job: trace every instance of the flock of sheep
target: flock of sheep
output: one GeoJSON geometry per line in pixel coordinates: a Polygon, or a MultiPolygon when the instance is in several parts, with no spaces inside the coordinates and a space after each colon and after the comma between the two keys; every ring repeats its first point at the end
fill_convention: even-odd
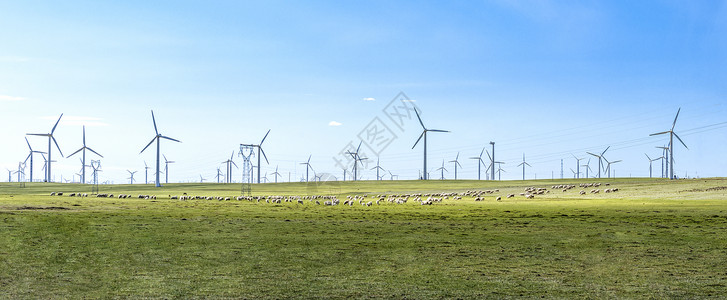
{"type": "MultiPolygon", "coordinates": [[[[473,198],[474,201],[486,201],[486,196],[500,193],[499,189],[492,190],[470,190],[462,192],[397,194],[359,195],[348,195],[341,205],[353,206],[355,204],[363,206],[367,206],[387,204],[405,204],[410,201],[422,205],[431,205],[448,200],[460,200],[464,197],[473,198]]],[[[278,195],[260,196],[237,196],[231,197],[209,196],[190,196],[185,193],[183,195],[177,196],[168,195],[168,199],[184,201],[193,200],[244,201],[259,203],[279,204],[284,203],[294,203],[302,205],[308,203],[317,205],[334,206],[341,204],[340,200],[335,196],[323,195],[301,196],[282,196],[278,195]]],[[[533,199],[537,195],[543,195],[551,192],[545,187],[527,187],[519,195],[528,199],[533,199]]],[[[120,194],[115,197],[113,194],[98,194],[94,197],[127,199],[128,198],[149,199],[157,199],[157,195],[139,195],[135,197],[128,194],[120,194]]],[[[580,183],[580,188],[592,188],[589,193],[596,194],[600,192],[601,183],[580,183]]],[[[566,192],[575,188],[575,185],[553,185],[551,189],[566,192]]],[[[74,197],[88,197],[87,193],[68,193],[67,196],[74,197]]],[[[618,192],[619,188],[608,188],[603,191],[607,193],[618,192]]],[[[50,196],[63,196],[64,192],[53,192],[50,196]]],[[[514,198],[516,194],[507,194],[506,198],[514,198]]],[[[495,201],[502,201],[502,196],[496,196],[495,201]]],[[[581,190],[579,195],[585,195],[587,191],[581,190]]]]}

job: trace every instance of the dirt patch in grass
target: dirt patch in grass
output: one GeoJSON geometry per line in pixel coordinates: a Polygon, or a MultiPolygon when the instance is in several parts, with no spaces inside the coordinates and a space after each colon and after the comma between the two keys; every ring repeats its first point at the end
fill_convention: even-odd
{"type": "Polygon", "coordinates": [[[69,210],[69,208],[65,207],[58,207],[54,206],[48,207],[39,207],[27,206],[24,206],[16,208],[18,210],[69,210]]]}
{"type": "Polygon", "coordinates": [[[700,188],[685,190],[680,191],[680,193],[683,192],[705,192],[716,191],[727,190],[727,186],[721,186],[717,187],[713,187],[704,189],[698,189],[700,188]]]}

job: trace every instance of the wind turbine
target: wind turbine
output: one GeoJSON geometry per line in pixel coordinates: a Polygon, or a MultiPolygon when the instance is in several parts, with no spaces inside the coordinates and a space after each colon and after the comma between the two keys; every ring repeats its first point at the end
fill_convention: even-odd
{"type": "Polygon", "coordinates": [[[390,175],[390,180],[392,180],[393,182],[395,176],[396,177],[398,178],[398,175],[396,175],[392,174],[390,170],[388,172],[390,175]]]}
{"type": "Polygon", "coordinates": [[[15,172],[11,170],[6,168],[6,169],[8,172],[8,182],[12,182],[12,174],[15,172]]]}
{"type": "Polygon", "coordinates": [[[522,166],[523,168],[523,180],[525,180],[525,166],[531,167],[532,166],[528,164],[525,160],[525,155],[523,152],[523,159],[522,163],[521,163],[517,166],[522,166]]]}
{"type": "Polygon", "coordinates": [[[413,149],[423,137],[424,138],[423,145],[424,154],[423,159],[423,179],[427,181],[427,171],[426,173],[427,167],[427,132],[431,131],[432,132],[449,132],[449,131],[434,129],[427,129],[425,125],[423,123],[420,117],[416,108],[415,107],[415,112],[418,119],[423,129],[423,131],[419,138],[417,140],[412,148],[413,149]]]}
{"type": "Polygon", "coordinates": [[[133,172],[129,170],[126,171],[130,174],[130,177],[126,179],[130,179],[130,184],[133,184],[134,180],[134,174],[138,171],[133,171],[133,172]]]}
{"type": "Polygon", "coordinates": [[[360,148],[362,143],[362,141],[361,141],[355,152],[348,151],[347,154],[351,155],[353,157],[354,161],[353,170],[354,176],[354,180],[355,182],[358,178],[357,173],[357,166],[360,161],[368,159],[366,158],[361,158],[359,155],[360,148]]]}
{"type": "Polygon", "coordinates": [[[674,131],[675,126],[678,116],[680,112],[680,107],[673,122],[671,129],[667,131],[656,133],[649,135],[652,136],[659,135],[668,133],[670,135],[669,142],[669,157],[672,158],[668,161],[669,165],[669,169],[670,179],[674,179],[673,160],[674,162],[673,149],[674,146],[673,139],[675,137],[681,142],[684,147],[688,150],[688,148],[684,142],[681,139],[674,131]]]}
{"type": "Polygon", "coordinates": [[[18,176],[18,182],[20,182],[24,180],[26,164],[23,162],[19,162],[18,166],[18,170],[16,173],[18,176]],[[21,176],[22,174],[22,178],[21,176]]]}
{"type": "Polygon", "coordinates": [[[199,176],[200,176],[200,183],[204,183],[204,182],[206,179],[202,177],[201,173],[199,176]]]}
{"type": "MultiPolygon", "coordinates": [[[[309,178],[309,169],[312,170],[313,170],[312,166],[310,164],[310,160],[312,156],[313,155],[310,155],[308,161],[304,163],[301,163],[299,164],[306,165],[306,182],[308,182],[309,178]]],[[[314,172],[315,174],[315,171],[314,172]]]]}
{"type": "Polygon", "coordinates": [[[573,178],[575,179],[577,174],[576,171],[574,171],[571,167],[570,170],[571,170],[573,174],[573,178]]]}
{"type": "Polygon", "coordinates": [[[232,167],[234,164],[235,168],[237,168],[239,169],[233,159],[234,155],[234,150],[231,155],[230,159],[228,159],[228,160],[221,162],[226,164],[226,170],[227,174],[226,175],[226,179],[227,183],[231,183],[232,181],[232,167]]]}
{"type": "Polygon", "coordinates": [[[165,172],[164,170],[165,176],[165,184],[169,183],[168,182],[168,165],[171,163],[175,163],[175,161],[168,161],[165,155],[164,154],[165,166],[165,172]]]}
{"type": "Polygon", "coordinates": [[[53,161],[51,158],[51,140],[55,144],[61,156],[63,157],[62,152],[58,145],[56,140],[53,135],[59,122],[63,115],[62,113],[59,118],[53,127],[50,133],[44,134],[35,134],[29,133],[25,135],[43,136],[48,137],[48,152],[46,174],[46,181],[50,182],[52,178],[51,173],[51,164],[53,161]]]}
{"type": "Polygon", "coordinates": [[[377,158],[377,163],[376,167],[372,168],[372,170],[376,169],[376,175],[377,181],[382,179],[381,178],[384,176],[379,177],[379,171],[383,171],[385,170],[381,167],[380,166],[380,161],[378,157],[377,158]]]}
{"type": "Polygon", "coordinates": [[[278,167],[276,164],[276,167],[275,172],[270,175],[274,175],[275,177],[275,183],[278,183],[278,176],[282,176],[278,173],[278,167]]]}
{"type": "MultiPolygon", "coordinates": [[[[44,161],[44,163],[41,169],[43,171],[44,171],[45,178],[44,179],[45,182],[49,182],[47,170],[48,163],[49,165],[49,160],[45,157],[44,152],[42,152],[41,155],[44,161]]],[[[50,161],[51,162],[58,162],[54,160],[52,161],[50,161]]]]}
{"type": "Polygon", "coordinates": [[[441,171],[441,176],[440,180],[444,180],[445,179],[444,176],[444,171],[447,171],[448,172],[444,165],[444,161],[443,159],[442,165],[441,167],[436,169],[435,171],[441,171]]]}
{"type": "Polygon", "coordinates": [[[148,184],[148,170],[150,167],[149,168],[146,162],[147,161],[144,161],[145,168],[144,166],[145,174],[145,184],[148,184]]]}
{"type": "Polygon", "coordinates": [[[30,151],[28,156],[25,160],[26,163],[30,158],[30,182],[33,182],[33,154],[35,153],[39,153],[43,154],[46,152],[37,151],[33,150],[27,138],[27,136],[25,139],[30,151]]]}
{"type": "Polygon", "coordinates": [[[220,183],[220,178],[222,175],[220,168],[218,166],[217,171],[217,175],[215,177],[217,181],[217,183],[220,183]]]}
{"type": "Polygon", "coordinates": [[[269,162],[265,154],[264,150],[262,150],[262,145],[264,141],[270,132],[270,130],[268,130],[266,134],[259,144],[257,145],[252,145],[258,148],[257,159],[258,159],[257,166],[257,184],[261,183],[261,174],[260,170],[261,164],[260,156],[261,152],[262,154],[269,165],[269,162]]]}
{"type": "Polygon", "coordinates": [[[590,152],[585,152],[588,154],[598,158],[599,162],[598,163],[598,178],[601,178],[601,168],[603,164],[602,163],[603,156],[605,153],[610,147],[609,145],[600,155],[595,154],[590,152]]]}
{"type": "Polygon", "coordinates": [[[457,179],[457,170],[458,170],[457,166],[462,167],[458,160],[459,154],[460,154],[459,151],[455,159],[456,160],[449,161],[453,163],[454,163],[455,179],[456,181],[457,179]]]}
{"type": "Polygon", "coordinates": [[[483,148],[480,155],[477,157],[470,157],[469,159],[479,160],[478,161],[478,180],[481,180],[481,166],[483,165],[487,166],[486,165],[482,159],[482,155],[484,154],[485,150],[484,146],[483,148]]]}
{"type": "Polygon", "coordinates": [[[264,181],[264,183],[268,183],[269,179],[268,181],[267,175],[267,171],[264,176],[262,178],[264,181]]]}
{"type": "Polygon", "coordinates": [[[155,187],[161,187],[159,178],[160,170],[160,141],[162,138],[165,139],[181,143],[181,141],[163,135],[159,133],[156,124],[154,115],[152,110],[151,112],[156,136],[151,140],[149,144],[141,150],[140,154],[144,152],[150,145],[156,141],[156,149],[157,147],[156,156],[156,160],[155,187]]]}
{"type": "Polygon", "coordinates": [[[666,172],[668,172],[669,166],[668,167],[669,158],[669,154],[668,149],[670,148],[665,146],[659,147],[657,146],[656,148],[662,149],[662,156],[663,158],[661,167],[662,167],[661,173],[661,177],[663,178],[667,176],[664,169],[666,164],[666,172]]]}
{"type": "Polygon", "coordinates": [[[610,167],[611,165],[622,161],[623,160],[618,160],[611,162],[609,162],[609,161],[604,158],[604,160],[606,160],[607,164],[606,170],[604,171],[608,174],[608,178],[611,178],[611,171],[610,167]]]}
{"type": "MultiPolygon", "coordinates": [[[[584,158],[577,158],[575,155],[571,154],[573,157],[573,158],[577,160],[577,170],[576,168],[577,174],[576,172],[577,176],[577,179],[581,178],[580,177],[580,169],[579,171],[580,165],[580,160],[586,159],[584,158]]],[[[586,177],[587,179],[587,176],[586,177]]]]}
{"type": "Polygon", "coordinates": [[[590,157],[587,163],[588,164],[582,165],[580,165],[586,168],[586,178],[589,178],[589,170],[591,170],[590,165],[590,157]]]}
{"type": "Polygon", "coordinates": [[[649,178],[652,178],[652,163],[655,161],[663,159],[664,157],[662,156],[655,159],[651,159],[648,155],[648,154],[645,153],[645,155],[649,161],[649,178]]]}
{"type": "MultiPolygon", "coordinates": [[[[490,157],[491,161],[491,166],[490,164],[491,170],[491,178],[493,181],[495,177],[495,173],[494,166],[496,162],[495,161],[495,142],[490,141],[490,143],[492,147],[492,156],[490,157]]],[[[489,157],[489,152],[488,155],[489,157]]]]}
{"type": "Polygon", "coordinates": [[[82,151],[82,160],[81,158],[82,166],[81,179],[82,183],[86,183],[85,176],[85,172],[86,166],[85,164],[86,150],[88,150],[97,155],[103,158],[103,156],[92,149],[86,146],[85,130],[85,126],[83,126],[83,146],[79,149],[73,153],[68,156],[68,158],[69,158],[77,153],[82,151]]]}
{"type": "Polygon", "coordinates": [[[501,168],[501,165],[505,163],[503,162],[494,162],[498,164],[498,171],[497,169],[498,175],[498,180],[501,181],[501,172],[506,172],[505,170],[501,168]]]}

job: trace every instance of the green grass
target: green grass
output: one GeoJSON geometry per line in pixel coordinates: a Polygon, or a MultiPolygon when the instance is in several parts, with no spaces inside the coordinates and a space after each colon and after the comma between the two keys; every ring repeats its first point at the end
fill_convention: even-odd
{"type": "Polygon", "coordinates": [[[402,181],[326,183],[317,186],[298,183],[253,185],[254,195],[337,194],[343,201],[344,195],[501,189],[499,193],[476,203],[471,197],[424,206],[414,203],[365,206],[318,206],[309,202],[272,204],[243,201],[169,200],[167,195],[239,196],[240,185],[204,184],[171,184],[160,189],[142,185],[101,186],[101,193],[154,194],[159,200],[101,198],[50,197],[50,191],[90,192],[91,187],[68,184],[28,184],[25,189],[9,183],[0,184],[0,298],[417,298],[699,298],[724,297],[727,293],[727,188],[727,178],[669,181],[658,179],[618,179],[601,179],[620,189],[619,193],[578,195],[579,188],[564,193],[558,190],[531,200],[520,197],[495,201],[495,196],[522,192],[525,186],[549,187],[554,184],[591,182],[595,180],[486,181],[402,181]]]}

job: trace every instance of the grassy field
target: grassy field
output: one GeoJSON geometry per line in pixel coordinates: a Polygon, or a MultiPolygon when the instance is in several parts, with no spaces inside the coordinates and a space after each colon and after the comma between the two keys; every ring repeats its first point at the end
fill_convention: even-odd
{"type": "Polygon", "coordinates": [[[416,298],[711,298],[727,296],[727,178],[674,181],[620,178],[595,180],[618,188],[620,192],[579,195],[580,187],[567,192],[556,190],[533,199],[503,197],[508,193],[520,194],[526,186],[547,187],[556,184],[577,184],[594,180],[484,181],[399,181],[327,183],[318,185],[299,183],[253,185],[253,195],[337,195],[342,202],[347,195],[423,192],[452,192],[497,189],[501,191],[477,202],[470,197],[422,206],[417,203],[343,206],[287,203],[273,204],[244,201],[193,200],[189,201],[169,200],[168,195],[239,196],[240,185],[208,184],[171,184],[160,189],[144,185],[101,186],[101,193],[158,195],[158,200],[49,196],[50,192],[90,192],[91,187],[71,184],[30,184],[21,189],[14,183],[0,183],[0,298],[416,298]]]}

